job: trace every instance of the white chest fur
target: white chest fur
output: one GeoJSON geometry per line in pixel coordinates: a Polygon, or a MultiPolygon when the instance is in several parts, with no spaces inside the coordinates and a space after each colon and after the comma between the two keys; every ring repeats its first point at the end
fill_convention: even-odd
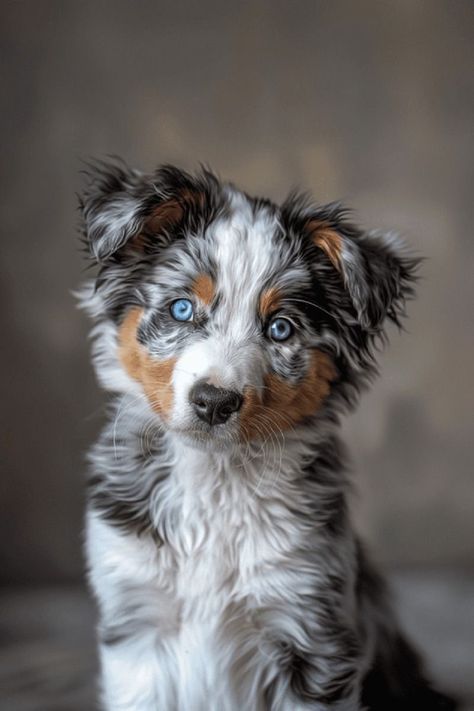
{"type": "MultiPolygon", "coordinates": [[[[173,508],[166,542],[159,548],[150,537],[121,532],[95,514],[90,514],[88,524],[88,550],[91,582],[98,597],[107,644],[101,646],[106,702],[115,710],[121,698],[130,699],[128,709],[174,708],[177,698],[179,711],[246,708],[259,709],[258,693],[278,671],[268,628],[269,611],[292,602],[299,550],[308,536],[298,512],[305,509],[304,495],[290,476],[295,453],[291,457],[269,456],[236,460],[183,448],[177,454],[159,501],[151,511],[158,525],[165,501],[173,508]],[[134,679],[133,668],[147,654],[156,679],[153,684],[130,683],[134,679]],[[123,665],[121,689],[117,690],[117,665],[123,665]],[[107,676],[114,677],[114,683],[107,686],[107,676]]],[[[299,584],[306,585],[302,575],[299,584]]]]}
{"type": "Polygon", "coordinates": [[[97,595],[108,643],[103,645],[104,695],[110,708],[118,709],[123,698],[129,699],[127,709],[175,708],[177,698],[179,711],[246,708],[259,709],[258,692],[278,671],[268,635],[268,616],[271,609],[291,602],[287,597],[293,588],[298,552],[307,533],[297,512],[305,508],[304,495],[293,483],[291,473],[296,454],[237,459],[181,447],[176,454],[171,473],[151,515],[159,519],[165,500],[173,508],[167,541],[159,548],[150,537],[121,532],[94,514],[90,514],[88,524],[88,550],[92,584],[97,595]],[[147,657],[148,675],[154,674],[153,684],[134,682],[133,668],[137,667],[137,680],[145,675],[138,661],[147,657]],[[117,690],[117,666],[123,665],[122,681],[117,690]],[[108,676],[115,678],[113,684],[107,685],[108,676]]]}

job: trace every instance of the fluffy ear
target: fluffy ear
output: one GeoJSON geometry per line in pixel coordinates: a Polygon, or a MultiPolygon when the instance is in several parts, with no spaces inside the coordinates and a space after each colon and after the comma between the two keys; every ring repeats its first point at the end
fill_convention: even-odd
{"type": "Polygon", "coordinates": [[[344,219],[345,211],[338,206],[331,205],[306,218],[304,225],[304,231],[318,251],[323,253],[333,268],[339,275],[356,312],[360,325],[365,329],[375,332],[380,330],[385,319],[389,318],[400,326],[400,318],[404,313],[405,300],[413,296],[417,270],[420,260],[409,255],[401,240],[394,235],[374,232],[364,233],[353,226],[344,219]]]}
{"type": "MultiPolygon", "coordinates": [[[[88,184],[80,200],[80,207],[82,212],[85,238],[91,255],[99,262],[108,262],[124,249],[126,245],[136,251],[144,248],[145,243],[150,239],[166,232],[183,221],[184,217],[198,207],[202,209],[205,201],[203,180],[195,179],[183,171],[168,165],[157,170],[155,174],[147,176],[122,164],[101,162],[90,166],[87,172],[88,184]]],[[[210,181],[208,173],[205,178],[210,181]]]]}
{"type": "Polygon", "coordinates": [[[124,246],[133,236],[140,232],[143,224],[143,214],[144,200],[149,192],[144,175],[121,164],[98,162],[88,166],[85,173],[89,182],[79,199],[83,220],[83,230],[90,254],[99,262],[105,261],[124,246]]]}

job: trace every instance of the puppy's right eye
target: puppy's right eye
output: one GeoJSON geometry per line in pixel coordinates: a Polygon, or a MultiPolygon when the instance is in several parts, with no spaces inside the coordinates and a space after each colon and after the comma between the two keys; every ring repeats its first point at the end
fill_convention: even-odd
{"type": "Polygon", "coordinates": [[[188,299],[178,299],[171,304],[170,308],[170,312],[172,316],[175,320],[184,322],[193,320],[194,311],[192,302],[188,299]]]}
{"type": "Polygon", "coordinates": [[[282,342],[288,340],[292,336],[294,332],[294,328],[292,324],[287,318],[277,317],[271,321],[268,330],[267,334],[270,339],[275,341],[282,342]]]}

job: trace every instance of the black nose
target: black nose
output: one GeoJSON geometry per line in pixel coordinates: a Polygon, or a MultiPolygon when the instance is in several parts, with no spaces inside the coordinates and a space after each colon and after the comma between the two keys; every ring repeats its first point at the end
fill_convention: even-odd
{"type": "Polygon", "coordinates": [[[190,400],[197,415],[201,419],[211,425],[220,424],[227,421],[231,414],[239,410],[242,404],[242,398],[240,394],[236,392],[223,389],[204,382],[198,382],[191,391],[190,396],[190,400]]]}

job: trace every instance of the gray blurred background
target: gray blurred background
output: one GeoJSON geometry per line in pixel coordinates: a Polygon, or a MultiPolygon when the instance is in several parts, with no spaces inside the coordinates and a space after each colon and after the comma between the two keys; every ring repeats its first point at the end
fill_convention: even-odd
{"type": "Polygon", "coordinates": [[[381,359],[381,377],[344,427],[352,450],[358,492],[354,501],[356,520],[379,560],[391,571],[402,617],[430,657],[432,667],[450,687],[474,696],[473,682],[466,668],[474,659],[474,488],[472,479],[474,358],[472,201],[474,4],[471,0],[269,1],[239,2],[97,1],[5,0],[1,5],[2,139],[1,199],[2,203],[0,397],[1,406],[0,551],[2,666],[5,709],[60,711],[93,708],[91,608],[81,586],[84,577],[81,544],[85,450],[101,426],[104,398],[95,384],[89,362],[86,319],[76,309],[71,292],[85,276],[77,235],[76,193],[80,188],[81,159],[116,153],[144,171],[168,161],[192,170],[201,160],[247,190],[280,200],[294,185],[310,189],[319,202],[341,198],[355,208],[357,221],[369,227],[395,228],[426,258],[418,300],[410,305],[406,334],[391,333],[391,343],[381,359]],[[65,683],[50,680],[49,669],[65,663],[65,683]]]}

